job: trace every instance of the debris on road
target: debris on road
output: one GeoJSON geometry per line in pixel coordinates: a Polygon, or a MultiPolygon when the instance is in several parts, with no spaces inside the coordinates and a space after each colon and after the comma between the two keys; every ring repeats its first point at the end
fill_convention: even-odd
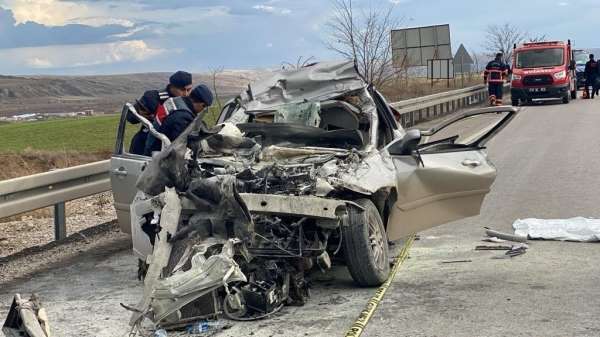
{"type": "Polygon", "coordinates": [[[511,246],[502,246],[504,245],[497,246],[479,245],[475,247],[475,250],[509,250],[513,247],[511,246]]]}
{"type": "Polygon", "coordinates": [[[205,335],[227,328],[227,326],[220,322],[216,321],[200,321],[189,325],[186,328],[186,332],[191,335],[205,335]]]}
{"type": "Polygon", "coordinates": [[[581,217],[576,217],[568,219],[538,219],[532,218],[516,220],[512,225],[516,235],[528,237],[532,239],[539,239],[565,241],[586,242],[595,242],[600,241],[600,219],[587,218],[581,217]]]}
{"type": "Polygon", "coordinates": [[[504,255],[492,257],[495,259],[503,259],[510,258],[521,255],[525,254],[528,248],[529,248],[527,244],[524,244],[520,245],[513,245],[510,249],[506,251],[504,255]]]}
{"type": "Polygon", "coordinates": [[[462,263],[468,263],[473,261],[469,259],[470,260],[457,260],[443,261],[440,263],[445,264],[462,263]]]}
{"type": "Polygon", "coordinates": [[[507,241],[507,240],[500,239],[496,237],[487,237],[481,240],[485,242],[499,243],[503,243],[507,241]]]}
{"type": "Polygon", "coordinates": [[[519,235],[515,235],[507,233],[505,233],[493,230],[487,227],[483,227],[486,229],[486,233],[489,237],[493,237],[501,239],[515,242],[519,242],[523,243],[527,242],[527,236],[519,235]]]}
{"type": "Polygon", "coordinates": [[[37,294],[32,294],[29,300],[22,299],[20,294],[16,294],[8,314],[2,330],[7,337],[51,337],[50,327],[47,314],[37,294]]]}

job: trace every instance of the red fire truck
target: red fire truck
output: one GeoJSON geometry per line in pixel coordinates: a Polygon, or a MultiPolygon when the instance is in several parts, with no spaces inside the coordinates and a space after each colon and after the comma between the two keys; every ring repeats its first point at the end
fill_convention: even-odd
{"type": "Polygon", "coordinates": [[[512,105],[516,106],[522,103],[530,103],[536,100],[561,99],[563,103],[569,103],[570,99],[575,99],[577,95],[576,78],[576,67],[570,41],[566,43],[559,41],[525,43],[515,48],[513,56],[511,87],[512,105]]]}

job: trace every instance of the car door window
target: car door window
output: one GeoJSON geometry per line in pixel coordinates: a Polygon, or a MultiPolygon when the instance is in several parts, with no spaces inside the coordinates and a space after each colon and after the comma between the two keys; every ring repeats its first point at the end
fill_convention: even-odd
{"type": "Polygon", "coordinates": [[[515,112],[514,108],[504,108],[500,110],[489,110],[481,112],[471,113],[467,113],[442,123],[436,127],[424,132],[419,147],[419,151],[423,153],[428,152],[451,151],[480,148],[515,116],[515,112]]]}
{"type": "Polygon", "coordinates": [[[376,90],[372,87],[370,87],[369,90],[375,102],[377,108],[379,120],[378,141],[377,147],[380,149],[382,148],[394,139],[394,135],[393,131],[398,129],[398,125],[388,104],[383,96],[376,90]]]}

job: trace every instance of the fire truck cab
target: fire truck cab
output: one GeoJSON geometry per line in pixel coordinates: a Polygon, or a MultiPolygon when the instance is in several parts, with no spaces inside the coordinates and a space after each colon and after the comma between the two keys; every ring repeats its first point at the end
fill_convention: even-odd
{"type": "Polygon", "coordinates": [[[513,55],[511,87],[512,105],[516,106],[523,103],[530,103],[536,100],[561,99],[564,104],[577,97],[576,74],[576,67],[570,41],[566,43],[559,41],[525,43],[515,48],[513,55]]]}

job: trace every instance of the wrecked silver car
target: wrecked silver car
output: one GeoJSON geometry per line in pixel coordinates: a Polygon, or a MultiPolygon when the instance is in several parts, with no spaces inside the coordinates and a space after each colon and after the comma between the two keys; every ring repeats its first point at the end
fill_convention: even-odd
{"type": "Polygon", "coordinates": [[[148,158],[127,153],[123,146],[125,114],[135,112],[131,105],[124,109],[111,169],[115,204],[122,229],[132,234],[134,252],[142,259],[141,274],[145,275],[144,299],[133,310],[132,325],[148,317],[157,327],[177,326],[201,317],[222,314],[231,319],[246,320],[265,317],[286,305],[301,305],[308,299],[310,273],[314,270],[327,271],[335,260],[345,264],[356,283],[361,286],[377,286],[384,282],[390,272],[388,243],[433,226],[477,214],[496,177],[496,170],[486,156],[484,144],[515,116],[516,110],[510,107],[492,107],[463,113],[427,131],[404,130],[382,95],[362,80],[352,62],[318,63],[298,70],[277,72],[272,78],[253,84],[223,108],[216,126],[209,128],[199,118],[171,144],[163,137],[163,150],[148,158]]]}

